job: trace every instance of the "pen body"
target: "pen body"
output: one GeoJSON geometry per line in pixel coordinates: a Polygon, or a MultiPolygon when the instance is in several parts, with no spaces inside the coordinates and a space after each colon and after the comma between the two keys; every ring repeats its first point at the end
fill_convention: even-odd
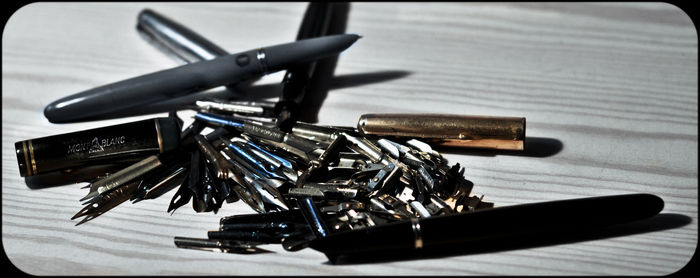
{"type": "Polygon", "coordinates": [[[203,61],[152,73],[102,86],[60,99],[49,105],[44,112],[46,117],[52,122],[68,122],[82,118],[87,118],[102,114],[112,113],[119,110],[179,97],[191,93],[227,84],[234,80],[243,80],[263,73],[263,68],[256,58],[256,50],[252,50],[234,55],[223,56],[213,60],[203,61]]]}
{"type": "Polygon", "coordinates": [[[99,87],[60,99],[50,104],[45,108],[44,114],[50,122],[69,122],[111,113],[122,110],[182,96],[188,94],[242,81],[267,73],[278,71],[288,67],[333,55],[347,48],[360,37],[356,35],[336,35],[284,44],[223,56],[210,60],[193,63],[174,68],[140,76],[99,87]]]}
{"type": "Polygon", "coordinates": [[[351,231],[337,233],[312,242],[310,247],[323,252],[330,257],[340,255],[367,254],[371,252],[390,252],[400,250],[414,250],[449,245],[470,246],[467,248],[474,248],[502,240],[538,234],[550,234],[574,232],[644,219],[658,214],[664,206],[663,200],[655,195],[647,194],[627,194],[526,204],[480,210],[475,212],[454,214],[398,222],[351,231]]]}
{"type": "Polygon", "coordinates": [[[16,155],[21,176],[32,176],[58,170],[71,169],[98,164],[109,164],[127,161],[135,161],[152,154],[161,153],[173,149],[177,146],[179,138],[179,126],[175,118],[158,118],[94,129],[15,142],[16,155]]]}

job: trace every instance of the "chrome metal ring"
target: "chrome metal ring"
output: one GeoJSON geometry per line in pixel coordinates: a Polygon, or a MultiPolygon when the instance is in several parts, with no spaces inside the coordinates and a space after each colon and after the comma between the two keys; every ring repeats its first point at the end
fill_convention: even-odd
{"type": "Polygon", "coordinates": [[[422,237],[420,224],[416,218],[412,218],[411,221],[412,228],[414,235],[414,245],[415,249],[421,249],[423,246],[423,242],[422,237]]]}
{"type": "Polygon", "coordinates": [[[257,53],[256,58],[258,59],[259,63],[261,66],[262,72],[268,72],[268,64],[264,50],[265,49],[259,48],[261,49],[257,49],[257,53]]]}

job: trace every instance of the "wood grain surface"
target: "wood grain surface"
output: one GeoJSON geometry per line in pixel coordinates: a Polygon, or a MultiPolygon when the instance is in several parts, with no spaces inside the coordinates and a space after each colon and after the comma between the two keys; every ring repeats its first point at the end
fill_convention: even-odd
{"type": "MultiPolygon", "coordinates": [[[[7,22],[2,36],[2,243],[8,259],[19,269],[32,275],[73,275],[96,274],[123,275],[369,275],[495,275],[499,274],[558,275],[659,275],[672,273],[685,266],[695,251],[698,235],[698,40],[694,24],[681,9],[666,3],[351,3],[346,30],[364,37],[340,56],[327,94],[318,96],[317,119],[321,124],[354,125],[361,114],[375,112],[443,113],[527,117],[527,152],[447,151],[445,157],[466,167],[466,177],[474,183],[474,192],[499,206],[572,198],[643,192],[659,195],[667,204],[659,216],[640,224],[613,230],[593,238],[473,254],[348,265],[330,265],[324,255],[309,248],[292,254],[275,245],[268,248],[276,253],[256,255],[237,255],[179,249],[173,245],[173,236],[206,237],[206,231],[216,229],[220,216],[254,212],[240,202],[226,205],[218,214],[193,212],[188,204],[171,215],[165,212],[174,190],[158,199],[132,204],[127,202],[89,223],[76,227],[70,217],[82,207],[78,201],[86,192],[82,184],[31,190],[19,175],[13,144],[17,141],[148,118],[154,115],[72,124],[50,124],[43,115],[43,108],[55,99],[97,86],[177,65],[175,61],[145,42],[135,31],[137,13],[148,7],[187,26],[231,52],[235,52],[294,40],[306,3],[32,3],[16,11],[7,22]]],[[[283,75],[273,73],[259,82],[277,84],[283,75]]],[[[180,112],[180,116],[190,119],[191,112],[180,112]]]]}

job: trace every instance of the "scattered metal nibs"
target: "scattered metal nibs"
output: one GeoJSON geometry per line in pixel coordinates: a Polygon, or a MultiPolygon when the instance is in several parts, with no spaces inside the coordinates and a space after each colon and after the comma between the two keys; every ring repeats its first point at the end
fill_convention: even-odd
{"type": "MultiPolygon", "coordinates": [[[[239,116],[243,109],[255,109],[256,105],[239,103],[232,106],[217,101],[198,103],[201,109],[226,113],[198,112],[193,124],[183,130],[176,160],[167,154],[152,156],[92,183],[85,199],[88,205],[73,217],[85,216],[79,225],[130,199],[134,202],[156,198],[179,186],[166,211],[172,212],[190,202],[194,211],[217,213],[223,204],[241,200],[259,214],[223,217],[218,231],[207,232],[208,239],[176,238],[176,246],[183,248],[245,254],[269,252],[257,246],[263,244],[282,244],[286,251],[302,250],[313,240],[344,231],[360,229],[400,221],[473,211],[494,206],[471,194],[473,184],[464,178],[464,168],[458,164],[452,165],[429,145],[413,138],[383,138],[371,135],[365,136],[353,128],[320,126],[303,123],[296,124],[291,132],[285,132],[264,121],[256,121],[239,116]],[[215,128],[213,132],[203,136],[204,125],[215,128]]],[[[259,117],[268,117],[258,109],[247,114],[259,117]]]]}

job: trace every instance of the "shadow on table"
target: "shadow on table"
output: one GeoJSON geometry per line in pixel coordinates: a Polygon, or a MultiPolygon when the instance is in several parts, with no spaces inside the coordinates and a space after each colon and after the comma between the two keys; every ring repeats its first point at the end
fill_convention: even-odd
{"type": "Polygon", "coordinates": [[[560,140],[554,138],[538,137],[527,137],[525,141],[525,147],[523,151],[496,150],[484,149],[465,149],[450,147],[434,147],[439,152],[440,152],[464,155],[490,156],[503,155],[517,156],[534,157],[547,157],[552,156],[558,153],[563,149],[564,145],[560,140]]]}
{"type": "MultiPolygon", "coordinates": [[[[329,80],[328,85],[325,89],[327,91],[310,92],[311,95],[316,94],[327,94],[328,90],[354,87],[384,82],[405,77],[412,73],[408,71],[396,70],[389,70],[385,71],[380,71],[363,73],[347,74],[334,76],[329,80]]],[[[281,95],[282,87],[280,83],[275,83],[271,84],[267,84],[255,85],[241,89],[243,93],[236,100],[256,101],[260,101],[261,99],[278,97],[281,95]]],[[[314,103],[319,107],[313,108],[317,110],[320,108],[320,104],[314,103]]],[[[213,96],[217,97],[221,96],[213,96]]]]}
{"type": "Polygon", "coordinates": [[[358,255],[337,257],[333,262],[329,261],[324,264],[357,264],[380,263],[394,261],[438,258],[505,251],[549,246],[610,238],[678,228],[689,224],[692,219],[685,215],[669,213],[662,213],[651,218],[633,222],[585,232],[558,234],[545,234],[522,236],[514,236],[510,238],[490,241],[484,241],[477,244],[471,243],[467,245],[451,245],[439,248],[425,249],[419,252],[383,253],[364,254],[358,255]]]}

